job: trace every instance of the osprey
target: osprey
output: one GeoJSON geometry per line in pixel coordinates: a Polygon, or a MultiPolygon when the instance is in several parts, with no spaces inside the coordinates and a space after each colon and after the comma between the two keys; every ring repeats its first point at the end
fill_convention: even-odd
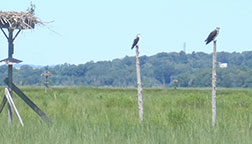
{"type": "Polygon", "coordinates": [[[219,31],[220,27],[215,27],[217,28],[210,33],[205,41],[206,43],[206,45],[212,41],[214,41],[217,36],[219,33],[219,31]]]}
{"type": "Polygon", "coordinates": [[[140,33],[138,33],[136,38],[134,39],[131,49],[132,49],[137,45],[140,38],[140,33]]]}

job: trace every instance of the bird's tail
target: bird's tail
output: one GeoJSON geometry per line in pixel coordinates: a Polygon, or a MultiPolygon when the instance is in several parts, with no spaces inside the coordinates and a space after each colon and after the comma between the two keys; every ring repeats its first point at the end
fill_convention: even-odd
{"type": "Polygon", "coordinates": [[[204,42],[206,42],[206,45],[210,42],[206,39],[204,42]]]}

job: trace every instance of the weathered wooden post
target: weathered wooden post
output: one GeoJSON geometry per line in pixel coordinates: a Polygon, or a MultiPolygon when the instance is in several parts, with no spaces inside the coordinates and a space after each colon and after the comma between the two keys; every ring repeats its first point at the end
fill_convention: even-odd
{"type": "Polygon", "coordinates": [[[214,43],[213,50],[212,69],[212,126],[215,127],[216,123],[216,115],[217,111],[216,102],[216,59],[217,55],[216,50],[216,46],[217,40],[215,40],[214,43]]]}
{"type": "Polygon", "coordinates": [[[139,47],[140,46],[136,45],[136,66],[137,80],[138,94],[138,98],[139,112],[140,122],[144,121],[143,120],[143,116],[144,112],[143,107],[143,102],[142,93],[141,78],[140,66],[139,53],[139,47]]]}

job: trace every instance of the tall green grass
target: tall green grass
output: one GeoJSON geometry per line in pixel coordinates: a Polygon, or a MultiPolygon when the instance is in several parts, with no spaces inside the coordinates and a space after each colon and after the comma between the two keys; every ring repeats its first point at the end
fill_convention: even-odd
{"type": "MultiPolygon", "coordinates": [[[[14,100],[24,122],[25,126],[21,127],[14,115],[13,125],[9,126],[7,120],[7,106],[0,115],[0,143],[7,144],[23,143],[26,144],[80,144],[89,143],[102,144],[106,143],[111,144],[137,144],[141,143],[148,144],[165,144],[169,143],[174,144],[248,144],[252,143],[252,131],[251,127],[252,119],[252,90],[245,89],[241,90],[223,89],[217,91],[217,127],[211,128],[211,90],[205,89],[143,89],[144,111],[144,121],[139,124],[138,114],[137,91],[134,89],[112,89],[90,88],[55,88],[45,93],[43,88],[23,88],[24,93],[29,97],[52,119],[53,123],[50,126],[45,123],[16,95],[14,95],[14,100]]],[[[3,88],[0,92],[3,94],[3,88]]]]}

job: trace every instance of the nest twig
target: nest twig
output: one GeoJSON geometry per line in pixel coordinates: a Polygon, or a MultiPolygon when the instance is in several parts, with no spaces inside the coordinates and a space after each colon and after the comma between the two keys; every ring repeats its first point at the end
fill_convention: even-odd
{"type": "Polygon", "coordinates": [[[36,24],[43,24],[35,15],[29,12],[6,12],[0,11],[0,27],[2,28],[23,29],[34,29],[36,24]]]}

